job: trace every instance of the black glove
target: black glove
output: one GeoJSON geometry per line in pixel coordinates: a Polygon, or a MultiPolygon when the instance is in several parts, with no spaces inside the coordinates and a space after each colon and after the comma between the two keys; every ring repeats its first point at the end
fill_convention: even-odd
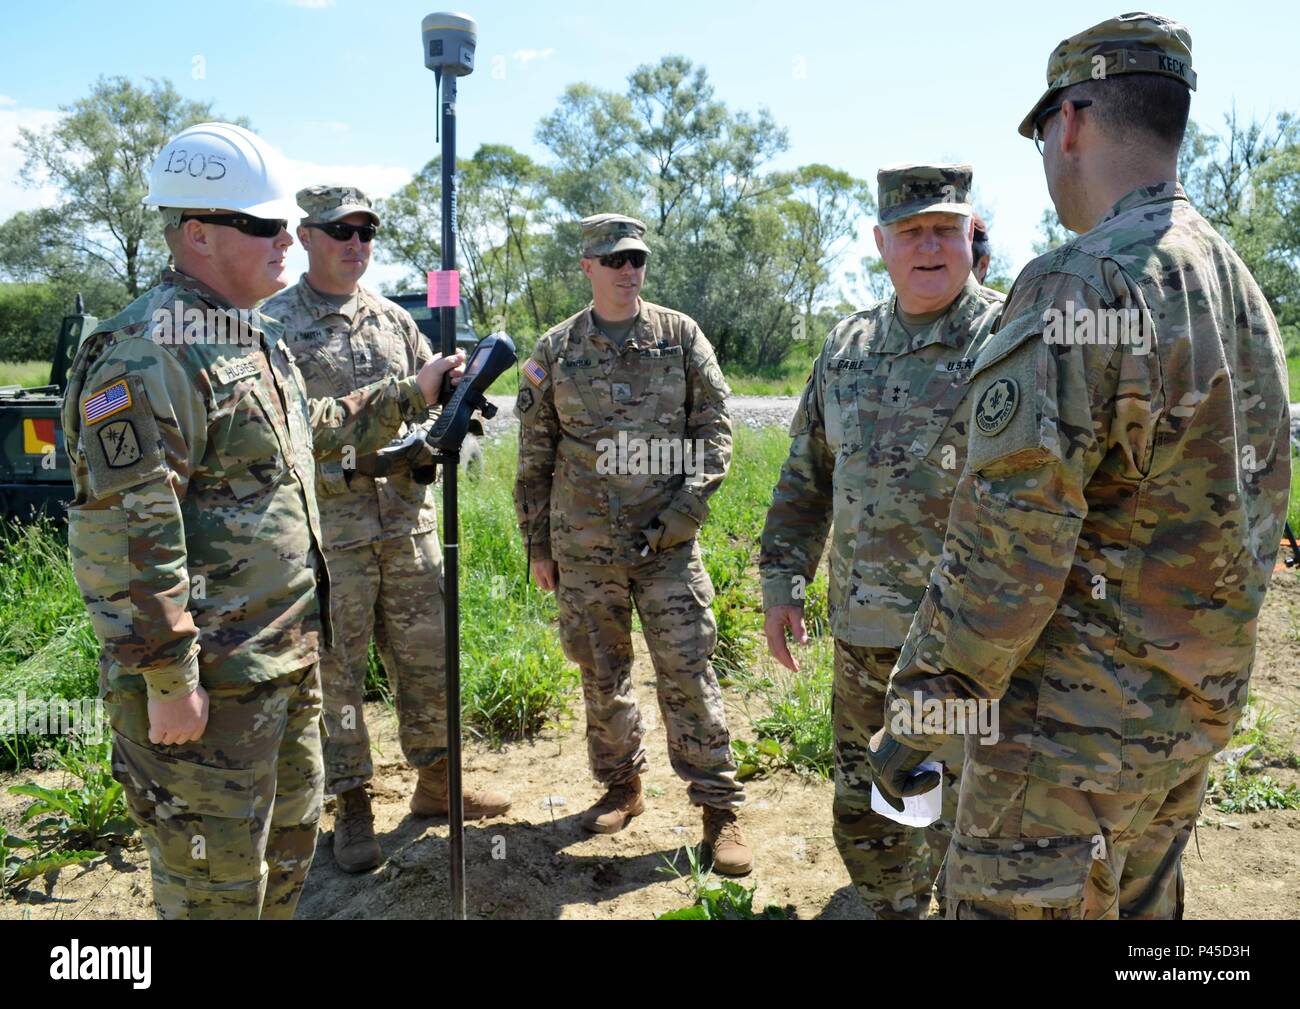
{"type": "Polygon", "coordinates": [[[918,749],[901,742],[882,728],[873,735],[868,745],[867,758],[872,770],[874,783],[891,807],[900,812],[904,809],[902,797],[918,795],[929,791],[941,782],[941,774],[934,770],[916,771],[917,767],[929,757],[931,751],[918,749]]]}

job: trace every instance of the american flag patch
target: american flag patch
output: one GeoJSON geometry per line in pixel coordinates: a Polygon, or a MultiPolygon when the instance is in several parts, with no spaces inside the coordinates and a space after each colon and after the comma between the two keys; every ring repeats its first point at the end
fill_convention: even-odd
{"type": "Polygon", "coordinates": [[[83,416],[86,424],[94,424],[108,417],[131,407],[132,400],[126,380],[122,378],[82,402],[83,416]]]}
{"type": "Polygon", "coordinates": [[[523,373],[534,385],[540,389],[547,380],[548,374],[544,368],[538,363],[534,359],[530,358],[523,367],[523,373]]]}

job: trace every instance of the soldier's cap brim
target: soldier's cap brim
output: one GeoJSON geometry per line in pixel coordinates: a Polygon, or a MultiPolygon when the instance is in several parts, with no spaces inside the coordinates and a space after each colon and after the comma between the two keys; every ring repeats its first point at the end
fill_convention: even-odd
{"type": "MultiPolygon", "coordinates": [[[[1197,79],[1195,71],[1180,56],[1169,57],[1163,49],[1141,49],[1119,45],[1096,46],[1088,59],[1106,58],[1106,76],[1110,77],[1140,73],[1156,74],[1178,80],[1191,90],[1196,91],[1197,79]],[[1166,59],[1179,63],[1182,72],[1172,71],[1165,66],[1166,59]]],[[[1094,78],[1091,73],[1075,71],[1057,78],[1023,119],[1017,132],[1028,140],[1033,138],[1034,125],[1041,112],[1058,93],[1068,87],[1094,78]]]]}
{"type": "Polygon", "coordinates": [[[890,224],[926,213],[946,213],[969,217],[973,215],[973,204],[940,200],[935,200],[914,204],[904,204],[878,215],[879,223],[890,224]]]}
{"type": "Polygon", "coordinates": [[[1053,96],[1063,89],[1059,88],[1051,88],[1046,91],[1023,120],[1018,129],[1019,134],[1027,139],[1033,139],[1035,123],[1042,109],[1048,105],[1053,96]]]}
{"type": "Polygon", "coordinates": [[[642,239],[634,236],[622,236],[611,242],[601,242],[584,250],[583,258],[596,258],[627,250],[639,250],[648,253],[652,252],[642,239]]]}
{"type": "Polygon", "coordinates": [[[379,216],[372,208],[356,204],[345,204],[319,214],[309,215],[300,222],[304,224],[315,223],[332,223],[355,213],[361,213],[367,215],[376,227],[381,223],[379,216]]]}

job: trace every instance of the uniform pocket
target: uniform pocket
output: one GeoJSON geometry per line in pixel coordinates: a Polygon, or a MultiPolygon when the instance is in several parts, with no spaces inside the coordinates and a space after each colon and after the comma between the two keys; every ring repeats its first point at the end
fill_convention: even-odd
{"type": "Polygon", "coordinates": [[[114,778],[121,783],[133,814],[153,832],[167,872],[186,879],[213,884],[236,883],[259,879],[261,872],[261,858],[255,838],[257,811],[256,771],[252,769],[226,769],[178,759],[156,749],[142,745],[114,732],[112,768],[114,778]]]}
{"type": "Polygon", "coordinates": [[[331,460],[317,463],[316,470],[316,481],[317,497],[324,498],[338,496],[346,493],[349,489],[347,478],[340,460],[331,460]]]}
{"type": "Polygon", "coordinates": [[[97,635],[101,641],[113,640],[130,634],[132,629],[132,607],[130,593],[131,570],[128,549],[128,516],[122,508],[88,510],[83,507],[70,507],[68,511],[68,539],[74,575],[97,635]]]}
{"type": "Polygon", "coordinates": [[[826,397],[825,422],[826,439],[828,447],[836,454],[855,451],[862,446],[859,400],[862,384],[859,375],[853,372],[840,372],[829,384],[830,395],[826,397]]]}
{"type": "Polygon", "coordinates": [[[279,437],[272,418],[274,414],[261,383],[240,384],[213,412],[214,421],[209,428],[209,443],[213,446],[221,468],[220,476],[228,483],[236,498],[242,500],[262,492],[278,482],[287,469],[279,437]]]}
{"type": "Polygon", "coordinates": [[[1082,917],[1087,882],[1094,865],[1092,837],[1075,836],[1005,839],[984,838],[954,834],[947,855],[947,895],[949,901],[982,901],[1063,910],[1066,918],[1082,917]]]}
{"type": "Polygon", "coordinates": [[[600,376],[599,369],[592,367],[579,368],[570,366],[556,366],[553,376],[553,399],[557,416],[564,428],[579,434],[585,433],[595,426],[597,418],[589,408],[588,397],[595,398],[595,392],[591,385],[600,376]]]}

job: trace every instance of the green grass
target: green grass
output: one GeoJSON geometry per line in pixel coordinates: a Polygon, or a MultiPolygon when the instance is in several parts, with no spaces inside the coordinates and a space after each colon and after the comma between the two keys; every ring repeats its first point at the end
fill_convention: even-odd
{"type": "Polygon", "coordinates": [[[833,771],[833,730],[831,716],[831,696],[833,677],[833,640],[827,632],[815,637],[810,625],[811,645],[795,651],[801,667],[798,673],[787,670],[772,660],[742,676],[738,682],[746,696],[745,704],[753,729],[755,739],[733,739],[733,749],[738,761],[738,776],[744,781],[782,769],[829,779],[833,771]]]}
{"type": "Polygon", "coordinates": [[[661,874],[686,881],[692,904],[658,915],[655,920],[790,920],[793,916],[793,908],[784,908],[768,904],[760,911],[755,911],[753,906],[757,885],[748,888],[732,880],[715,880],[712,874],[712,865],[702,862],[699,851],[693,846],[678,851],[673,860],[664,859],[665,865],[656,870],[661,874]],[[683,874],[675,863],[683,850],[687,859],[689,875],[683,874]]]}
{"type": "Polygon", "coordinates": [[[30,360],[26,361],[0,361],[0,387],[11,385],[19,385],[25,387],[42,386],[48,384],[51,366],[49,361],[30,360]]]}
{"type": "Polygon", "coordinates": [[[1279,738],[1277,724],[1277,711],[1251,695],[1248,699],[1246,712],[1236,732],[1230,741],[1228,749],[1239,751],[1235,758],[1226,765],[1215,764],[1207,789],[1207,797],[1222,813],[1233,814],[1259,812],[1267,810],[1300,809],[1300,786],[1293,784],[1280,784],[1271,776],[1262,772],[1266,766],[1300,769],[1300,758],[1291,747],[1292,740],[1279,738]]]}
{"type": "Polygon", "coordinates": [[[1229,765],[1225,770],[1212,776],[1207,793],[1209,798],[1221,812],[1229,814],[1251,813],[1272,810],[1300,809],[1300,786],[1293,784],[1281,785],[1268,775],[1250,773],[1237,765],[1229,765]]]}
{"type": "Polygon", "coordinates": [[[813,362],[820,345],[812,343],[796,344],[786,360],[776,367],[751,373],[746,373],[724,369],[725,376],[734,396],[800,396],[811,371],[813,362]]]}
{"type": "MultiPolygon", "coordinates": [[[[29,525],[9,524],[0,529],[0,699],[15,698],[20,692],[33,699],[65,698],[70,700],[96,697],[98,647],[71,570],[63,530],[43,518],[29,525]]],[[[28,764],[35,753],[51,744],[49,738],[18,732],[0,737],[0,768],[28,764]]]]}

